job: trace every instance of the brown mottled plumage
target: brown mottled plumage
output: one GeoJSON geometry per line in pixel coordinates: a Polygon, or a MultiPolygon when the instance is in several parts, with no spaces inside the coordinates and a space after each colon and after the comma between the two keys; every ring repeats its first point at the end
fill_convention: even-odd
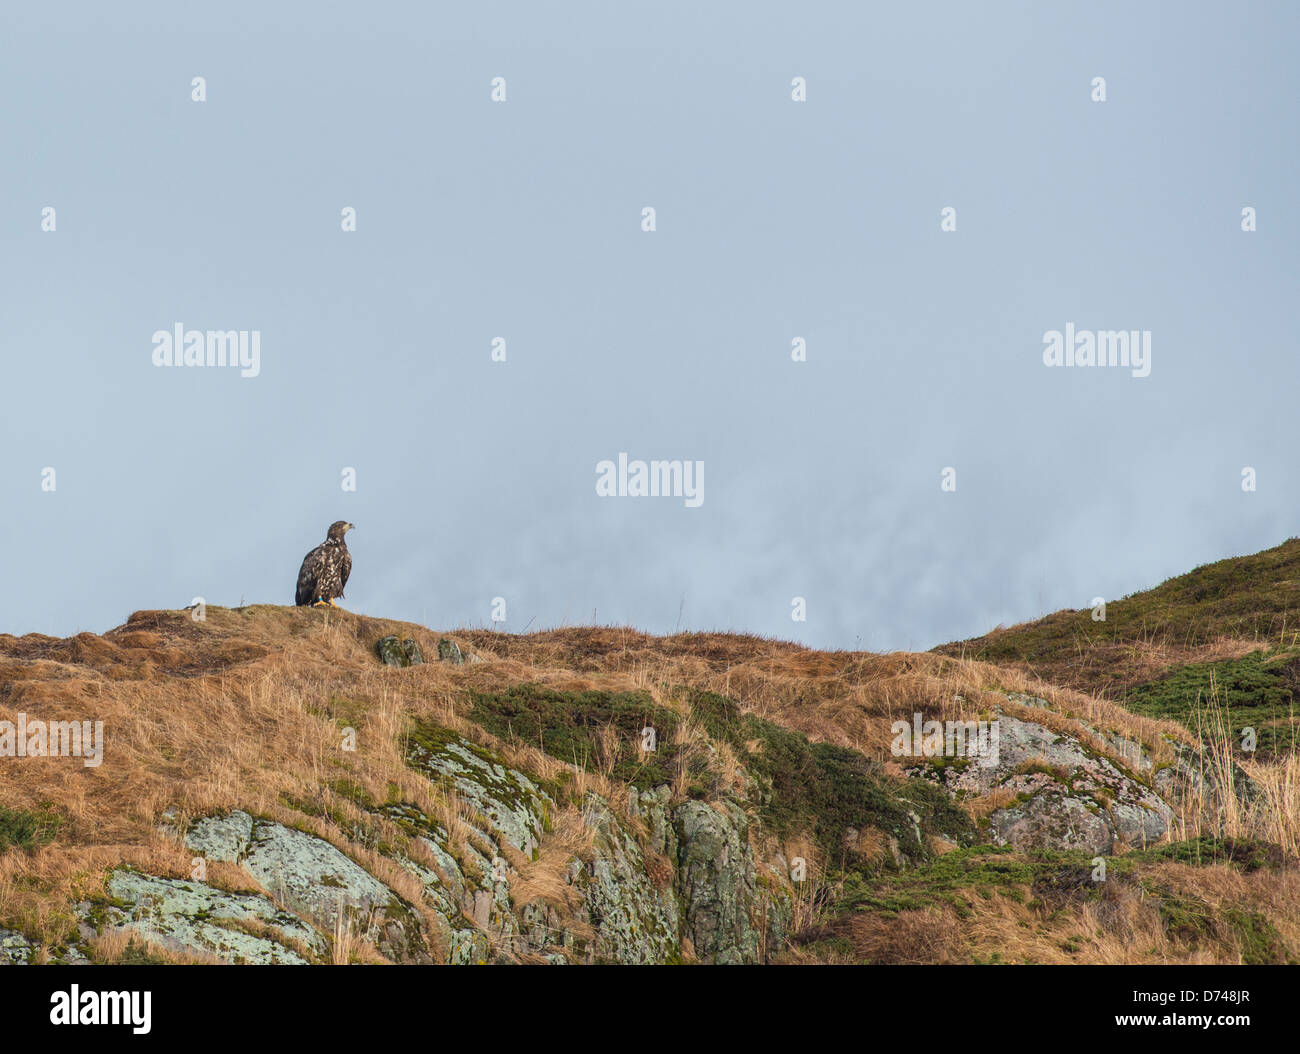
{"type": "Polygon", "coordinates": [[[352,563],[344,538],[347,531],[353,529],[353,525],[345,521],[337,521],[329,528],[325,542],[308,553],[301,566],[297,582],[296,595],[296,605],[326,604],[332,607],[334,598],[342,598],[351,569],[352,563]]]}

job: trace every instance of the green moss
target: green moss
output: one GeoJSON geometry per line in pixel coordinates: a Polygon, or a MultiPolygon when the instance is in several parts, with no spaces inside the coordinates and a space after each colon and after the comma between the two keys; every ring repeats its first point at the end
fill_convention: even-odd
{"type": "Polygon", "coordinates": [[[1159,913],[1167,934],[1173,939],[1195,951],[1205,944],[1233,940],[1240,948],[1243,962],[1249,965],[1264,965],[1294,963],[1296,959],[1272,923],[1259,912],[1238,906],[1222,905],[1212,908],[1205,900],[1190,894],[1177,892],[1167,887],[1156,885],[1145,888],[1148,894],[1159,898],[1159,913]]]}
{"type": "Polygon", "coordinates": [[[1159,912],[1162,923],[1169,937],[1196,950],[1211,933],[1214,925],[1214,912],[1203,899],[1190,895],[1179,894],[1166,887],[1156,886],[1146,890],[1159,898],[1159,912]]]}
{"type": "Polygon", "coordinates": [[[1035,868],[1029,861],[1012,855],[1009,847],[987,845],[952,850],[915,869],[870,877],[854,874],[846,875],[837,908],[840,913],[864,909],[881,912],[890,918],[901,911],[918,909],[937,904],[950,904],[962,914],[975,907],[970,898],[979,891],[984,893],[1030,885],[1035,877],[1035,868]]]}
{"type": "MultiPolygon", "coordinates": [[[[612,778],[645,789],[673,782],[680,749],[673,741],[679,724],[677,714],[654,703],[647,692],[563,692],[527,683],[499,693],[469,692],[472,705],[469,718],[502,739],[514,738],[536,746],[560,760],[588,770],[610,767],[612,778]],[[613,731],[615,752],[612,767],[602,755],[602,736],[608,736],[613,731]],[[652,752],[641,752],[642,729],[654,728],[656,749],[652,752]]],[[[707,763],[700,759],[688,774],[703,792],[709,783],[707,763]]]]}
{"type": "MultiPolygon", "coordinates": [[[[987,911],[986,902],[997,896],[1041,910],[1050,918],[1070,904],[1103,898],[1106,883],[1093,881],[1092,853],[1081,851],[1057,851],[1041,850],[1019,853],[1007,846],[982,845],[950,850],[915,868],[873,875],[846,874],[834,910],[838,914],[861,911],[877,913],[891,919],[900,912],[947,905],[963,920],[987,911]]],[[[1107,883],[1134,881],[1134,861],[1123,857],[1107,861],[1107,883]]]]}
{"type": "Polygon", "coordinates": [[[437,840],[445,836],[445,832],[417,806],[409,802],[399,801],[378,806],[375,811],[390,820],[409,837],[425,836],[437,840]]]}
{"type": "Polygon", "coordinates": [[[933,757],[919,759],[920,764],[928,765],[931,769],[941,772],[948,770],[953,770],[959,773],[965,771],[972,763],[972,758],[963,756],[954,756],[938,755],[933,757]]]}

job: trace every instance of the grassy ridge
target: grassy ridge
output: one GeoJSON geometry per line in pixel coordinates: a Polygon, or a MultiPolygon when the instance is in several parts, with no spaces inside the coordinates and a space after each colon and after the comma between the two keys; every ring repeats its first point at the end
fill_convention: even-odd
{"type": "Polygon", "coordinates": [[[1091,689],[1105,674],[1081,652],[1111,644],[1143,644],[1187,648],[1209,645],[1222,639],[1283,642],[1296,643],[1300,625],[1294,625],[1300,606],[1300,539],[1291,539],[1281,545],[1257,554],[1220,560],[1107,604],[1104,622],[1093,621],[1091,609],[1057,612],[1042,618],[934,649],[940,653],[992,662],[1030,664],[1039,672],[1056,670],[1070,675],[1074,684],[1091,689]]]}
{"type": "Polygon", "coordinates": [[[1256,728],[1262,750],[1290,749],[1300,666],[1300,539],[1293,539],[1255,555],[1223,559],[1106,605],[1104,621],[1094,621],[1092,610],[1067,611],[934,649],[938,653],[1020,668],[1048,682],[1116,700],[1137,714],[1174,720],[1195,731],[1198,710],[1211,700],[1226,711],[1234,732],[1245,726],[1256,728]]]}

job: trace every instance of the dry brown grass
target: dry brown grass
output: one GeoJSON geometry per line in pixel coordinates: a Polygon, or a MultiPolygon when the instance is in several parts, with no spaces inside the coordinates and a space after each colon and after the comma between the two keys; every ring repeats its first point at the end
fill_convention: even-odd
{"type": "Polygon", "coordinates": [[[931,905],[890,914],[859,912],[833,918],[819,912],[805,914],[791,946],[779,957],[782,962],[864,962],[893,965],[987,962],[1058,964],[1238,964],[1250,952],[1239,930],[1224,921],[1229,909],[1256,911],[1269,920],[1288,949],[1300,947],[1295,898],[1300,894],[1300,874],[1294,868],[1245,874],[1225,865],[1193,867],[1177,863],[1143,864],[1133,875],[1100,883],[1093,895],[1068,890],[1055,895],[1027,889],[1012,897],[999,890],[978,901],[978,909],[959,916],[947,905],[931,905]],[[1160,904],[1168,897],[1194,906],[1202,927],[1195,933],[1181,932],[1162,917],[1160,904]]]}
{"type": "Polygon", "coordinates": [[[878,915],[861,914],[853,916],[847,927],[849,937],[861,958],[872,963],[887,965],[950,964],[969,962],[957,918],[950,909],[925,908],[900,912],[896,918],[886,919],[878,915]]]}
{"type": "Polygon", "coordinates": [[[1300,755],[1293,752],[1278,755],[1265,762],[1242,756],[1236,749],[1236,742],[1225,711],[1212,684],[1211,695],[1195,708],[1196,737],[1207,745],[1200,755],[1200,774],[1205,781],[1206,789],[1192,795],[1181,805],[1175,837],[1191,838],[1202,835],[1256,839],[1275,844],[1291,857],[1300,856],[1300,755]],[[1252,796],[1241,784],[1237,773],[1243,772],[1255,783],[1256,793],[1252,796]]]}
{"type": "Polygon", "coordinates": [[[215,964],[221,962],[216,957],[186,952],[180,952],[145,939],[127,929],[108,930],[98,935],[90,941],[92,961],[111,963],[121,961],[128,951],[146,954],[150,959],[166,963],[185,964],[215,964]]]}
{"type": "Polygon", "coordinates": [[[572,910],[577,906],[576,892],[567,877],[571,862],[576,858],[590,859],[594,833],[581,811],[565,811],[559,815],[539,850],[536,859],[518,863],[518,876],[511,880],[511,894],[518,903],[529,903],[535,900],[541,900],[561,909],[572,910]]]}

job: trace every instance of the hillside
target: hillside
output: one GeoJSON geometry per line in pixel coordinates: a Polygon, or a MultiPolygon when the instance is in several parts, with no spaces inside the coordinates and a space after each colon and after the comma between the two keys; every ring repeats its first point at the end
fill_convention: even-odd
{"type": "Polygon", "coordinates": [[[1221,711],[1231,729],[1255,728],[1260,756],[1295,753],[1297,694],[1300,677],[1300,539],[1291,539],[1280,546],[1252,555],[1221,560],[1105,605],[1105,621],[1094,620],[1092,610],[1066,611],[934,649],[936,653],[1010,666],[1053,683],[1114,700],[1136,713],[1175,720],[1194,732],[1204,724],[1203,711],[1208,704],[1221,711]]]}
{"type": "Polygon", "coordinates": [[[0,637],[0,864],[0,962],[543,962],[1289,962],[1300,956],[1295,758],[1262,763],[1217,740],[1011,668],[938,654],[825,653],[778,641],[718,633],[655,637],[611,626],[513,635],[478,630],[447,633],[338,611],[258,606],[205,612],[142,611],[105,635],[0,637]],[[997,721],[1001,745],[990,757],[900,755],[893,721],[997,721]],[[18,724],[103,721],[102,763],[76,757],[13,757],[18,724]]]}

